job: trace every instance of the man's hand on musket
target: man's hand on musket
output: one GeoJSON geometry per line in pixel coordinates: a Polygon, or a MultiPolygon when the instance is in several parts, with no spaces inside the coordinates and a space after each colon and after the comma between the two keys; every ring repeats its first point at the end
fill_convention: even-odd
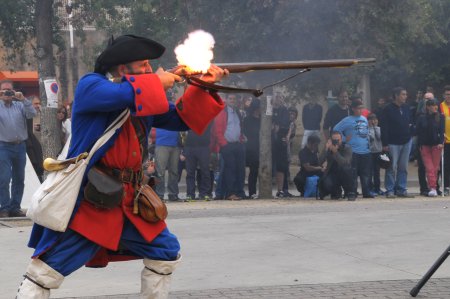
{"type": "Polygon", "coordinates": [[[223,69],[213,64],[211,64],[209,70],[208,68],[208,72],[200,77],[200,79],[206,82],[212,83],[216,83],[222,80],[224,76],[225,76],[229,75],[229,71],[227,69],[223,69]]]}
{"type": "MultiPolygon", "coordinates": [[[[225,76],[229,75],[229,71],[227,69],[223,69],[213,64],[211,64],[206,74],[201,75],[200,79],[206,82],[211,83],[216,83],[222,80],[224,76],[225,76]]],[[[169,70],[169,72],[180,76],[186,76],[199,75],[199,73],[197,72],[191,72],[190,73],[189,68],[183,65],[179,65],[169,70]]]]}
{"type": "Polygon", "coordinates": [[[162,67],[158,68],[155,74],[158,75],[159,78],[163,86],[164,90],[166,90],[173,87],[174,83],[176,82],[180,82],[183,80],[182,79],[179,75],[169,72],[165,71],[162,67]]]}

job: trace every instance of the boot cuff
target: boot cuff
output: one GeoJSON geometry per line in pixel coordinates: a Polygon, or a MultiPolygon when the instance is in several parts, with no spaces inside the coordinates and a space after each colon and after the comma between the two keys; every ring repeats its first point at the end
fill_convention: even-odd
{"type": "Polygon", "coordinates": [[[37,259],[32,259],[31,263],[29,264],[26,272],[29,277],[42,286],[49,289],[57,289],[61,284],[64,278],[64,276],[52,268],[41,260],[36,258],[37,259]]]}

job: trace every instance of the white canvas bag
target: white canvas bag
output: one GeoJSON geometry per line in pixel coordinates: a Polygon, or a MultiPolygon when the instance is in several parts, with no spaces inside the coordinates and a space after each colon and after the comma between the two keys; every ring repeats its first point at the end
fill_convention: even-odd
{"type": "MultiPolygon", "coordinates": [[[[76,202],[87,165],[95,152],[107,141],[112,137],[116,130],[121,127],[128,118],[130,113],[128,108],[119,115],[119,116],[105,131],[93,146],[88,155],[84,158],[80,155],[76,162],[61,170],[50,172],[46,179],[37,190],[32,197],[31,204],[26,215],[36,223],[53,230],[62,232],[66,230],[76,202]]],[[[63,152],[60,156],[67,156],[63,152]]]]}

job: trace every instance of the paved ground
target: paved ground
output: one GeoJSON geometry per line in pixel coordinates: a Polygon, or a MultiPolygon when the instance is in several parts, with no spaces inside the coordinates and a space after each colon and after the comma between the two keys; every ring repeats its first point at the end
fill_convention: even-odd
{"type": "MultiPolygon", "coordinates": [[[[303,199],[279,200],[249,200],[236,202],[222,201],[186,203],[169,203],[169,227],[179,238],[182,244],[183,262],[174,275],[170,298],[402,298],[410,298],[408,292],[449,245],[450,198],[417,198],[410,199],[359,199],[355,202],[303,199]]],[[[81,269],[67,278],[60,289],[52,293],[53,298],[138,298],[141,261],[133,261],[124,263],[112,263],[105,269],[81,269]]],[[[13,298],[32,250],[25,248],[30,229],[28,219],[11,221],[5,220],[0,221],[0,256],[5,257],[0,264],[0,298],[13,298]]],[[[450,261],[446,261],[436,273],[433,278],[422,290],[417,298],[450,298],[450,261]]]]}
{"type": "MultiPolygon", "coordinates": [[[[232,299],[236,298],[243,299],[296,299],[319,298],[341,299],[358,298],[374,298],[378,299],[407,298],[411,298],[408,290],[417,282],[412,280],[393,280],[389,281],[377,281],[325,284],[309,284],[291,285],[245,288],[215,289],[194,291],[186,291],[170,292],[170,299],[203,298],[232,299]]],[[[443,279],[431,279],[416,298],[424,298],[448,299],[450,295],[450,278],[443,279]]],[[[120,295],[89,297],[83,297],[83,299],[139,299],[139,294],[132,294],[130,295],[120,295]]],[[[68,299],[73,299],[77,297],[65,298],[68,299]]]]}

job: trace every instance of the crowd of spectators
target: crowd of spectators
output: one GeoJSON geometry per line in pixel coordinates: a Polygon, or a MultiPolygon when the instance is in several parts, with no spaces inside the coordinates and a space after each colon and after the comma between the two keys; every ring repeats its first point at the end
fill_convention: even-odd
{"type": "MultiPolygon", "coordinates": [[[[293,141],[297,133],[297,120],[299,113],[296,107],[288,107],[282,95],[276,95],[272,103],[272,167],[276,198],[294,197],[289,190],[290,182],[293,182],[300,196],[308,197],[356,200],[359,194],[364,198],[383,196],[389,198],[413,196],[408,192],[408,166],[411,161],[416,160],[421,195],[433,197],[443,194],[449,195],[450,179],[450,86],[445,86],[444,100],[440,101],[434,96],[432,88],[416,93],[416,98],[408,103],[407,89],[400,87],[393,89],[391,100],[378,98],[371,112],[366,108],[360,94],[350,96],[347,90],[340,90],[335,104],[330,106],[323,116],[323,108],[314,96],[305,95],[306,102],[301,111],[302,138],[299,150],[293,153],[293,141]],[[291,176],[292,156],[298,156],[299,171],[291,176]],[[384,187],[379,173],[385,168],[384,187]]],[[[261,107],[259,99],[229,94],[225,99],[226,107],[209,126],[201,136],[191,131],[181,133],[159,129],[153,129],[149,139],[149,156],[144,170],[156,183],[155,190],[160,197],[170,201],[223,200],[258,199],[257,185],[260,160],[260,139],[261,107]],[[178,196],[182,170],[186,169],[186,198],[178,196]]],[[[13,89],[11,82],[2,82],[2,107],[1,118],[12,117],[16,119],[11,128],[0,133],[0,149],[8,153],[3,159],[14,153],[4,165],[10,165],[10,170],[2,171],[0,215],[22,216],[19,208],[23,190],[24,154],[25,149],[39,179],[43,179],[40,115],[40,100],[36,97],[10,102],[4,91],[13,89]],[[18,115],[9,115],[12,107],[17,107],[18,115]],[[19,149],[23,141],[24,149],[19,149]]],[[[65,143],[70,137],[70,113],[66,107],[59,107],[56,115],[62,127],[61,144],[65,143]]]]}
{"type": "MultiPolygon", "coordinates": [[[[272,159],[274,194],[276,198],[295,197],[289,191],[289,183],[293,182],[300,196],[309,197],[355,200],[360,196],[367,198],[382,196],[389,198],[413,196],[408,192],[408,165],[412,158],[417,160],[419,176],[425,182],[421,189],[421,195],[436,196],[440,194],[438,179],[441,174],[440,166],[442,154],[445,162],[444,191],[448,195],[450,163],[450,154],[445,154],[444,149],[450,147],[450,140],[444,132],[450,132],[450,125],[445,123],[450,117],[450,87],[446,88],[445,99],[440,103],[429,90],[408,105],[406,88],[398,87],[393,90],[391,99],[379,98],[371,112],[366,108],[360,94],[350,96],[346,90],[340,90],[336,103],[323,116],[323,108],[314,97],[306,96],[307,103],[303,107],[300,115],[303,128],[303,136],[299,151],[293,152],[292,142],[297,132],[297,120],[299,113],[295,107],[288,107],[281,95],[276,95],[272,103],[272,159]],[[291,157],[298,155],[299,171],[291,176],[291,157]],[[385,171],[383,187],[380,173],[384,167],[385,171]]],[[[202,136],[188,131],[186,144],[176,143],[186,164],[187,201],[198,200],[222,199],[235,200],[258,197],[257,187],[260,149],[259,143],[261,111],[259,99],[244,98],[231,94],[226,97],[227,106],[202,136]]],[[[156,156],[157,176],[164,183],[162,171],[156,156]]],[[[169,191],[168,200],[180,200],[179,196],[169,191]]],[[[159,193],[163,198],[164,192],[159,193]]]]}

